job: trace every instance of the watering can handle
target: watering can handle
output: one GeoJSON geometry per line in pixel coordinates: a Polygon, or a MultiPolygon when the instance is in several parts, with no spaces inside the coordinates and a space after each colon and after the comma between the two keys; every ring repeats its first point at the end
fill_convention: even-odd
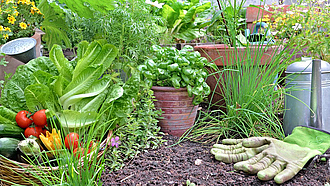
{"type": "MultiPolygon", "coordinates": [[[[268,26],[268,24],[264,22],[257,22],[254,28],[253,33],[258,33],[258,32],[261,26],[262,29],[263,28],[267,28],[268,26]]],[[[266,36],[269,36],[270,34],[270,30],[268,29],[266,33],[266,36]]]]}

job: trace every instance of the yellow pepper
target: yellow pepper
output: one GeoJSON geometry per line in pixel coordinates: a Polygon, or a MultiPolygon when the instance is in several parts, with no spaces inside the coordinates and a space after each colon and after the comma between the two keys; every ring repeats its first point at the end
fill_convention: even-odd
{"type": "Polygon", "coordinates": [[[43,135],[45,134],[42,134],[39,136],[41,140],[48,150],[52,151],[57,149],[61,149],[62,147],[61,139],[60,135],[60,131],[57,132],[53,127],[52,132],[53,133],[49,133],[49,131],[46,131],[46,136],[43,135]]]}

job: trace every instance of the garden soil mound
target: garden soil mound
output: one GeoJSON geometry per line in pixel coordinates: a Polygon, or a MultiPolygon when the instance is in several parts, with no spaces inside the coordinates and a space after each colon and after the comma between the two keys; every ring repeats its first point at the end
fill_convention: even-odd
{"type": "MultiPolygon", "coordinates": [[[[179,138],[169,135],[164,135],[163,139],[168,140],[162,146],[154,150],[149,150],[139,155],[131,161],[127,162],[125,167],[118,171],[112,172],[107,168],[102,177],[103,185],[131,185],[136,186],[157,185],[174,186],[187,185],[187,180],[197,185],[205,186],[228,185],[249,185],[254,186],[263,185],[267,186],[272,185],[277,185],[273,180],[264,182],[259,180],[256,175],[250,175],[240,171],[235,171],[232,164],[228,164],[215,160],[214,156],[209,152],[213,144],[205,145],[189,141],[185,141],[173,146],[172,145],[178,142],[179,138]]],[[[330,174],[329,160],[325,161],[321,161],[318,159],[310,163],[293,178],[282,185],[289,186],[315,186],[324,186],[330,179],[330,174]]],[[[329,149],[326,153],[330,153],[329,149]]]]}

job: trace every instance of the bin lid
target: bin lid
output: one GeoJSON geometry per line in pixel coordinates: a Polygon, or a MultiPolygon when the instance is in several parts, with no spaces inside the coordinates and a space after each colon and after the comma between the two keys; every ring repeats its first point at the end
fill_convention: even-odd
{"type": "MultiPolygon", "coordinates": [[[[310,57],[302,57],[302,60],[294,63],[288,66],[285,73],[290,74],[290,73],[294,73],[298,72],[310,74],[312,73],[312,58],[310,57]]],[[[321,63],[321,72],[324,73],[329,73],[330,71],[330,64],[327,62],[322,60],[321,63]]]]}

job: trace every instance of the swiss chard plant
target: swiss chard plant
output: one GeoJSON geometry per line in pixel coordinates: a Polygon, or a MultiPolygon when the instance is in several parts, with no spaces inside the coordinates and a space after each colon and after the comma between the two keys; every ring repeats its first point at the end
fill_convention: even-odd
{"type": "Polygon", "coordinates": [[[196,51],[193,51],[193,46],[186,45],[182,50],[178,50],[173,47],[165,47],[163,48],[157,45],[153,45],[151,51],[153,51],[153,56],[145,60],[144,64],[139,66],[138,68],[142,73],[145,82],[150,86],[165,86],[177,88],[187,88],[188,93],[190,97],[194,96],[193,103],[196,105],[203,101],[204,97],[210,94],[210,88],[205,81],[208,75],[207,70],[203,67],[208,66],[215,69],[217,68],[213,63],[209,63],[206,58],[202,57],[200,53],[196,51]]]}
{"type": "Polygon", "coordinates": [[[190,41],[196,39],[205,35],[205,31],[203,28],[207,26],[209,23],[207,20],[211,6],[211,2],[206,2],[200,3],[199,0],[189,0],[184,2],[180,2],[176,0],[162,0],[158,3],[165,3],[161,8],[156,10],[156,14],[164,19],[164,22],[159,22],[159,30],[164,36],[161,40],[161,44],[168,44],[173,43],[174,39],[179,40],[190,41]]]}

